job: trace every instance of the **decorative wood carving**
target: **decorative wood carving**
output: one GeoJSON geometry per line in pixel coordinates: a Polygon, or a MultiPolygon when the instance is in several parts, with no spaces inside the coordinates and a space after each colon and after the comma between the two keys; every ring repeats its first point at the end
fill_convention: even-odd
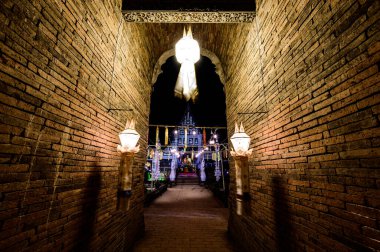
{"type": "Polygon", "coordinates": [[[124,19],[125,17],[126,22],[145,23],[252,23],[256,15],[256,12],[217,12],[177,11],[123,11],[124,19]]]}

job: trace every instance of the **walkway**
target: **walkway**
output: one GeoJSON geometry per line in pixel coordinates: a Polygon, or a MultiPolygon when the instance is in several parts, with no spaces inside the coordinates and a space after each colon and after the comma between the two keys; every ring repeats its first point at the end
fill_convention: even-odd
{"type": "Polygon", "coordinates": [[[223,207],[221,203],[215,199],[210,191],[197,185],[178,185],[170,189],[153,202],[150,207],[145,209],[145,236],[135,244],[134,252],[158,252],[162,251],[169,252],[175,252],[179,251],[188,252],[220,252],[235,251],[233,246],[229,240],[227,234],[228,209],[223,207]]]}

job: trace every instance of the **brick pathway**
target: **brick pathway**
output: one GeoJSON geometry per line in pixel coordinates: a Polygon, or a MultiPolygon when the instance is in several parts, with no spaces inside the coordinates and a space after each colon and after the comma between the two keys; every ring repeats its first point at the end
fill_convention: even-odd
{"type": "Polygon", "coordinates": [[[236,251],[227,236],[227,227],[228,209],[223,207],[221,203],[215,199],[210,191],[197,185],[178,185],[175,187],[171,188],[155,201],[149,208],[145,208],[145,236],[135,244],[134,252],[157,252],[161,251],[170,252],[174,251],[193,252],[219,252],[236,251]]]}

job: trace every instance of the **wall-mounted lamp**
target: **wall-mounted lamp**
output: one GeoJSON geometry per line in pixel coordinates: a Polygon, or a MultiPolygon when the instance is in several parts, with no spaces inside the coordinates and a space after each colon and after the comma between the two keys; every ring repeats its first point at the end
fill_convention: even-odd
{"type": "Polygon", "coordinates": [[[128,120],[124,131],[120,132],[119,136],[121,144],[117,146],[117,151],[121,153],[121,160],[119,168],[119,172],[118,193],[119,196],[118,201],[118,209],[124,210],[128,210],[129,206],[129,202],[128,198],[131,196],[132,182],[132,172],[133,160],[134,154],[139,151],[139,145],[136,145],[140,137],[138,133],[135,129],[135,121],[133,120],[130,121],[128,120]]]}
{"type": "Polygon", "coordinates": [[[237,214],[242,216],[243,210],[243,201],[249,200],[249,185],[248,162],[248,157],[252,154],[252,149],[249,149],[251,139],[245,132],[242,122],[239,129],[237,122],[235,125],[235,131],[230,139],[233,146],[233,150],[231,150],[231,156],[233,156],[235,161],[236,186],[237,194],[237,214]]]}
{"type": "Polygon", "coordinates": [[[236,124],[235,122],[235,131],[230,140],[231,140],[233,146],[233,150],[231,151],[231,155],[234,156],[244,156],[248,157],[252,153],[252,149],[249,150],[249,149],[251,138],[245,133],[244,128],[242,122],[239,129],[237,122],[236,124]]]}

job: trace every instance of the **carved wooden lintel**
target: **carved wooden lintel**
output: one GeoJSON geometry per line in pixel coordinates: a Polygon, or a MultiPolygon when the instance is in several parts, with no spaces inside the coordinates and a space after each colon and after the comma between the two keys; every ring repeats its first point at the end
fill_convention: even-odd
{"type": "Polygon", "coordinates": [[[204,12],[198,11],[129,11],[122,11],[126,22],[145,23],[252,23],[257,13],[253,11],[231,11],[231,12],[213,11],[204,12]]]}

